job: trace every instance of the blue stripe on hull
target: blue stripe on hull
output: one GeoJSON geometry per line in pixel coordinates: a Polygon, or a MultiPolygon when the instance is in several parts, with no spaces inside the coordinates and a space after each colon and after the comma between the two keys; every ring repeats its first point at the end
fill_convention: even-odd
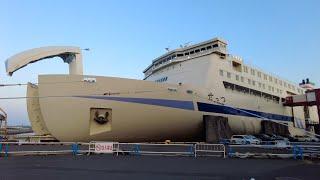
{"type": "Polygon", "coordinates": [[[197,102],[198,108],[199,111],[208,112],[225,114],[242,116],[251,117],[255,117],[260,116],[265,118],[274,120],[285,121],[289,122],[292,121],[292,117],[288,116],[275,114],[262,112],[238,108],[238,109],[226,106],[220,105],[212,104],[197,102]]]}
{"type": "MultiPolygon", "coordinates": [[[[288,116],[275,114],[256,111],[244,109],[228,107],[228,106],[198,102],[197,101],[198,109],[199,111],[206,112],[218,113],[222,114],[242,116],[249,117],[255,117],[259,116],[268,119],[283,121],[290,122],[292,121],[292,117],[288,116]]],[[[73,96],[76,97],[94,99],[111,100],[115,101],[135,103],[151,105],[155,105],[159,106],[175,108],[189,110],[195,110],[194,106],[192,101],[174,100],[161,99],[145,98],[122,97],[99,96],[73,96]]]]}
{"type": "Polygon", "coordinates": [[[194,110],[194,106],[192,101],[173,100],[159,99],[145,98],[141,98],[123,97],[119,97],[101,96],[73,96],[76,97],[86,98],[93,99],[97,99],[110,100],[124,102],[136,103],[143,104],[154,105],[167,107],[183,109],[188,110],[194,110]]]}

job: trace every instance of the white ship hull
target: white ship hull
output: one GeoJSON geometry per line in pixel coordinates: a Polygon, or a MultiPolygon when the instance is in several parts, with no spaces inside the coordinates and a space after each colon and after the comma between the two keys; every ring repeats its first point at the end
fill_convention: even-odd
{"type": "MultiPolygon", "coordinates": [[[[233,132],[238,133],[259,133],[261,126],[261,118],[250,117],[250,115],[240,111],[234,115],[227,111],[220,112],[224,106],[215,103],[206,99],[206,95],[201,93],[201,89],[197,89],[193,87],[165,84],[161,84],[148,81],[127,79],[119,78],[75,75],[43,75],[39,77],[39,87],[28,85],[28,95],[31,96],[36,91],[38,91],[40,109],[34,108],[35,104],[28,103],[28,107],[29,117],[31,121],[39,118],[39,112],[41,112],[43,122],[48,132],[60,141],[117,141],[124,142],[153,141],[163,141],[167,139],[178,141],[186,141],[203,140],[203,115],[216,115],[228,117],[229,124],[233,132]],[[106,124],[100,125],[91,118],[90,111],[92,108],[97,109],[110,109],[109,120],[106,124]],[[83,82],[84,77],[96,78],[96,83],[83,82]],[[209,110],[203,110],[203,104],[209,106],[209,110]],[[221,113],[206,112],[205,111],[217,111],[221,113]],[[186,91],[193,90],[192,94],[186,91]],[[202,107],[199,107],[200,103],[202,103],[202,107]]],[[[33,101],[31,97],[28,101],[33,101]]]]}

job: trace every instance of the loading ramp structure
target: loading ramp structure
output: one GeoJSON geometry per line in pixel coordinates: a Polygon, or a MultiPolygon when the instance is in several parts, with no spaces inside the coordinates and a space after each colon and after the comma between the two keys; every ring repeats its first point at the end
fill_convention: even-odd
{"type": "Polygon", "coordinates": [[[8,135],[7,128],[7,116],[6,112],[2,109],[0,107],[0,142],[4,140],[7,140],[8,137],[6,136],[8,135]]]}
{"type": "MultiPolygon", "coordinates": [[[[285,98],[284,106],[293,107],[301,106],[306,107],[315,106],[317,107],[318,115],[318,122],[314,121],[311,121],[308,117],[304,118],[306,119],[306,125],[310,127],[311,126],[313,126],[316,134],[320,135],[320,124],[319,126],[320,118],[320,89],[313,89],[311,90],[307,90],[305,94],[297,95],[290,96],[285,98]]],[[[305,110],[305,115],[308,116],[308,113],[306,109],[308,109],[309,108],[304,108],[305,110]]]]}

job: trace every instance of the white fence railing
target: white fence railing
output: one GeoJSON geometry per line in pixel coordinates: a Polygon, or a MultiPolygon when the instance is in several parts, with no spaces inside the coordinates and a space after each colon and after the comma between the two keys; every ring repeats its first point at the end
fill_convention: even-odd
{"type": "Polygon", "coordinates": [[[46,142],[36,143],[26,142],[22,143],[18,142],[0,142],[0,155],[8,156],[9,155],[37,155],[44,154],[42,155],[55,154],[94,154],[105,154],[107,153],[119,155],[123,155],[127,154],[134,155],[156,155],[187,156],[212,156],[212,155],[225,157],[225,146],[222,144],[217,144],[189,143],[171,143],[167,144],[161,143],[129,143],[107,142],[92,142],[88,143],[74,142],[46,142]]]}
{"type": "Polygon", "coordinates": [[[43,142],[39,143],[35,142],[0,142],[0,155],[8,156],[9,155],[38,155],[59,154],[66,154],[70,153],[74,154],[81,153],[88,153],[89,148],[89,143],[69,142],[43,142]]]}
{"type": "MultiPolygon", "coordinates": [[[[225,146],[222,144],[197,144],[193,143],[191,144],[183,143],[185,144],[172,143],[168,144],[144,143],[119,143],[115,142],[112,147],[113,151],[111,151],[117,155],[122,154],[145,155],[176,155],[193,156],[195,157],[200,155],[205,156],[213,155],[225,157],[226,152],[225,151],[225,146]]],[[[94,146],[99,146],[102,142],[91,142],[89,146],[91,150],[88,152],[96,153],[100,153],[100,151],[95,150],[94,146]]]]}
{"type": "Polygon", "coordinates": [[[217,154],[215,153],[222,154],[225,159],[226,154],[226,150],[224,145],[222,144],[195,144],[195,157],[200,155],[212,155],[213,152],[215,156],[217,154]]]}
{"type": "Polygon", "coordinates": [[[262,156],[272,158],[272,157],[285,158],[293,157],[295,159],[303,159],[304,157],[313,158],[320,158],[320,144],[310,144],[312,145],[304,144],[294,144],[288,143],[284,144],[280,144],[276,143],[270,144],[263,144],[257,145],[253,144],[241,145],[228,145],[227,148],[227,153],[229,157],[260,157],[262,156]]]}
{"type": "Polygon", "coordinates": [[[296,158],[313,157],[320,158],[320,144],[283,144],[275,143],[255,145],[245,144],[247,145],[228,145],[218,144],[194,143],[171,143],[167,144],[161,143],[130,143],[108,142],[92,142],[88,143],[76,142],[43,142],[39,143],[23,142],[24,143],[16,142],[0,142],[0,156],[21,155],[35,155],[42,154],[40,155],[57,154],[71,154],[75,155],[80,154],[103,154],[107,153],[117,155],[154,155],[187,156],[191,156],[195,157],[202,156],[215,156],[226,157],[227,154],[230,157],[238,157],[235,155],[242,155],[254,157],[262,156],[269,157],[292,157],[296,158]]]}

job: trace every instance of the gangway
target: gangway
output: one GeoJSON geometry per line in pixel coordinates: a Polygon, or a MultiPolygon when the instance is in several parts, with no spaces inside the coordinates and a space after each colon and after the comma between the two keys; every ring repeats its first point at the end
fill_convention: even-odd
{"type": "Polygon", "coordinates": [[[316,106],[317,108],[319,121],[317,122],[307,120],[306,123],[306,124],[310,126],[314,126],[317,134],[320,134],[320,128],[319,124],[320,120],[320,89],[312,89],[306,91],[305,94],[297,95],[290,96],[285,98],[285,102],[282,104],[285,106],[291,107],[302,106],[307,107],[312,106],[316,106]]]}
{"type": "Polygon", "coordinates": [[[7,130],[7,115],[5,111],[0,108],[0,141],[5,140],[7,140],[8,137],[6,136],[8,135],[7,130]]]}

